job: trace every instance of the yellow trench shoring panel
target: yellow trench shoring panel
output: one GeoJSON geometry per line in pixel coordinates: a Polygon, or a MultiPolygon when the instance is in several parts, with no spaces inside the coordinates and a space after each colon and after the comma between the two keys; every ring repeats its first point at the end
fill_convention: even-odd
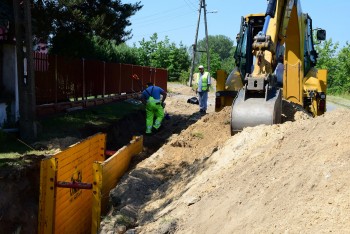
{"type": "Polygon", "coordinates": [[[39,220],[38,233],[90,233],[92,220],[91,218],[92,206],[92,191],[83,189],[57,187],[56,182],[79,182],[92,184],[94,179],[92,167],[94,161],[103,161],[106,142],[106,134],[97,134],[79,143],[74,145],[50,158],[42,160],[41,164],[40,185],[39,216],[39,220]]]}
{"type": "Polygon", "coordinates": [[[108,159],[103,162],[106,142],[106,134],[97,134],[79,143],[74,145],[50,158],[45,159],[41,161],[40,183],[39,218],[38,233],[89,233],[97,233],[100,223],[100,216],[106,212],[108,205],[109,191],[115,187],[119,179],[127,170],[132,156],[141,152],[143,147],[143,136],[135,137],[128,145],[123,147],[108,159]],[[92,184],[92,191],[83,189],[57,187],[57,182],[78,182],[88,184],[92,184]]]}
{"type": "Polygon", "coordinates": [[[53,227],[54,200],[55,194],[55,189],[56,173],[57,169],[56,167],[57,163],[57,159],[53,158],[49,159],[41,160],[40,175],[40,194],[39,211],[39,215],[38,233],[52,233],[53,227]]]}
{"type": "Polygon", "coordinates": [[[119,150],[104,162],[95,162],[93,166],[94,172],[93,195],[94,196],[93,203],[93,211],[92,217],[93,221],[91,228],[91,233],[97,233],[100,225],[100,220],[101,214],[106,214],[108,208],[109,196],[109,192],[116,186],[118,181],[128,169],[130,161],[133,155],[137,154],[141,152],[143,147],[143,136],[138,136],[133,139],[130,143],[119,150]]]}

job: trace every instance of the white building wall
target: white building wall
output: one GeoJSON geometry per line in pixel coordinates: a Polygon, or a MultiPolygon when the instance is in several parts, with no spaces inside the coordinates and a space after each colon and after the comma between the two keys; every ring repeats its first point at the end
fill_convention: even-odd
{"type": "MultiPolygon", "coordinates": [[[[15,45],[8,44],[2,44],[3,50],[3,84],[8,92],[10,92],[14,98],[14,99],[11,104],[11,120],[16,121],[19,119],[19,104],[18,85],[17,66],[17,62],[16,49],[15,45]]],[[[1,118],[0,121],[1,123],[1,118]]]]}

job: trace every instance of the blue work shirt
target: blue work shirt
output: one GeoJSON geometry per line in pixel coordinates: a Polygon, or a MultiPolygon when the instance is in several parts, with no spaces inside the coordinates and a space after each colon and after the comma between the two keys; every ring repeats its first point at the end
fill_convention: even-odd
{"type": "Polygon", "coordinates": [[[161,88],[157,86],[149,86],[149,87],[145,89],[142,93],[142,97],[146,100],[148,100],[148,99],[151,94],[153,98],[157,100],[160,100],[160,96],[162,92],[163,92],[165,91],[161,88]]]}

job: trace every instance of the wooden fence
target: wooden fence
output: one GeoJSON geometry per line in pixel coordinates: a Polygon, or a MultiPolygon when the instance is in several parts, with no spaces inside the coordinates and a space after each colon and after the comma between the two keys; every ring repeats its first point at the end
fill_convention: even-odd
{"type": "Polygon", "coordinates": [[[34,58],[36,91],[36,101],[38,105],[85,100],[92,98],[103,98],[105,97],[140,92],[147,82],[152,82],[156,85],[162,87],[165,91],[167,88],[168,73],[166,69],[116,63],[110,63],[94,60],[76,59],[63,57],[55,55],[51,55],[34,52],[34,58]],[[134,73],[139,76],[141,83],[137,82],[131,78],[134,73]]]}

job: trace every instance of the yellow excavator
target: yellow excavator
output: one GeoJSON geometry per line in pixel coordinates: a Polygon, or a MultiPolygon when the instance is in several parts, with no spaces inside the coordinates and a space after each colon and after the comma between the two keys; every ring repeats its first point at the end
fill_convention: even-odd
{"type": "Polygon", "coordinates": [[[228,76],[224,71],[218,71],[217,80],[215,109],[219,112],[224,106],[232,105],[231,116],[231,134],[241,131],[243,128],[264,124],[268,125],[280,123],[282,112],[282,98],[299,105],[314,116],[322,115],[326,110],[326,94],[327,70],[319,70],[315,68],[317,61],[317,53],[314,48],[314,36],[318,41],[325,40],[326,36],[325,29],[312,29],[312,20],[309,15],[302,12],[299,0],[268,0],[266,14],[252,14],[242,17],[240,31],[237,35],[237,47],[234,55],[236,67],[228,76]],[[283,58],[283,82],[278,82],[275,72],[278,57],[283,58]]]}

